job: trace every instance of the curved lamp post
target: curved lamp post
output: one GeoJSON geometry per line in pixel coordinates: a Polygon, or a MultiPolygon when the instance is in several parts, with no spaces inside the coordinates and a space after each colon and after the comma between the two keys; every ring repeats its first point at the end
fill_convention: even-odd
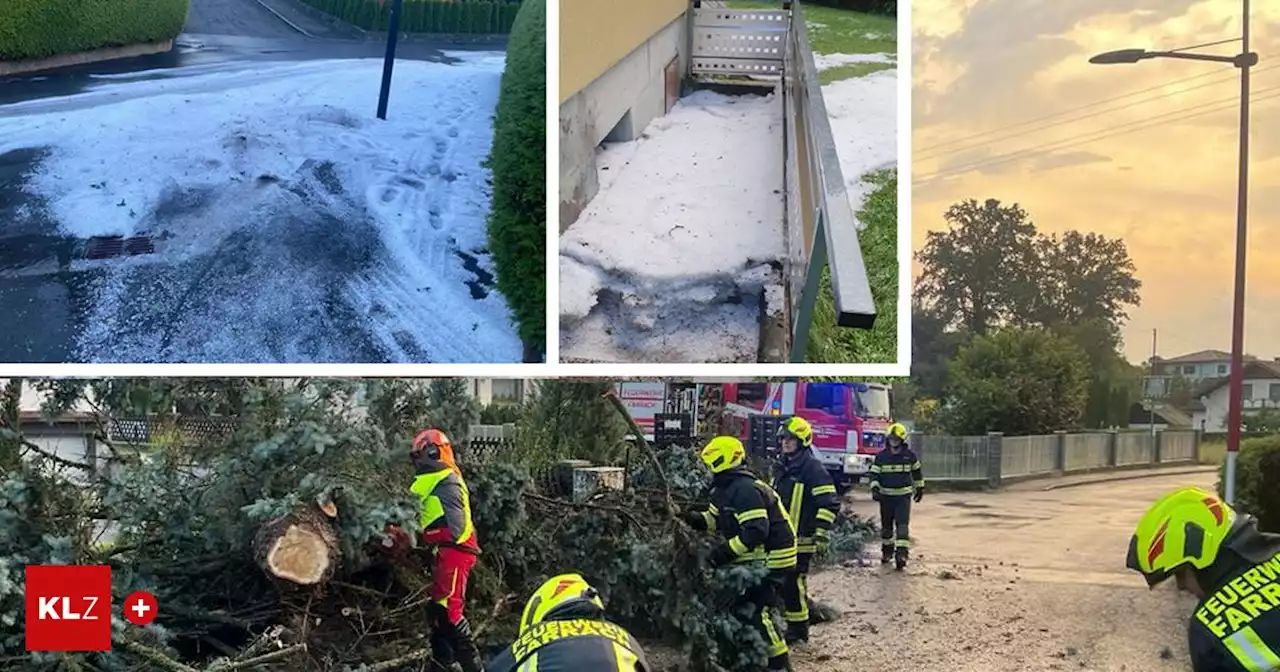
{"type": "Polygon", "coordinates": [[[1235,499],[1236,464],[1241,436],[1242,414],[1244,304],[1247,231],[1250,69],[1258,63],[1258,54],[1249,51],[1250,0],[1243,0],[1242,53],[1233,56],[1204,54],[1187,51],[1149,51],[1142,49],[1125,49],[1101,53],[1089,59],[1092,64],[1129,64],[1148,59],[1165,58],[1229,63],[1241,70],[1241,88],[1236,243],[1229,393],[1229,405],[1227,427],[1228,434],[1224,490],[1225,498],[1230,505],[1235,499]]]}

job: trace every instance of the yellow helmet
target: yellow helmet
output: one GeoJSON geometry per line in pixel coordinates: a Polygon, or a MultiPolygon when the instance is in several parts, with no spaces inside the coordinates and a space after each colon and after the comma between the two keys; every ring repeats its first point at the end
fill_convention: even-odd
{"type": "Polygon", "coordinates": [[[730,436],[719,436],[714,438],[705,445],[700,454],[701,459],[714,475],[742,465],[745,460],[745,449],[742,443],[738,438],[730,436]]]}
{"type": "Polygon", "coordinates": [[[813,429],[809,422],[800,417],[796,416],[791,418],[783,425],[779,427],[778,434],[779,438],[793,437],[797,439],[802,446],[808,447],[812,445],[813,437],[813,429]]]}
{"type": "Polygon", "coordinates": [[[905,441],[908,434],[906,427],[900,423],[894,423],[888,427],[886,434],[889,437],[895,437],[905,441]]]}
{"type": "Polygon", "coordinates": [[[566,612],[573,612],[574,617],[597,618],[604,612],[604,604],[597,590],[587,583],[581,575],[575,573],[555,576],[543,583],[528,601],[522,614],[519,629],[521,634],[538,623],[567,615],[566,612]]]}
{"type": "Polygon", "coordinates": [[[1216,495],[1200,488],[1185,487],[1166,494],[1152,505],[1141,518],[1130,541],[1126,566],[1144,575],[1149,586],[1154,586],[1165,580],[1179,567],[1189,565],[1197,569],[1205,569],[1214,563],[1223,544],[1232,531],[1236,518],[1236,512],[1216,495]]]}

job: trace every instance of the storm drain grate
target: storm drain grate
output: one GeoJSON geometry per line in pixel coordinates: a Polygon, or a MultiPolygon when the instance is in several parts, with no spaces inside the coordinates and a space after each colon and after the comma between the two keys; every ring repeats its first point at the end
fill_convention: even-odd
{"type": "Polygon", "coordinates": [[[122,236],[108,236],[94,237],[89,239],[85,250],[84,257],[91,260],[105,259],[123,256],[134,256],[154,253],[155,249],[151,237],[146,235],[126,238],[122,236]]]}

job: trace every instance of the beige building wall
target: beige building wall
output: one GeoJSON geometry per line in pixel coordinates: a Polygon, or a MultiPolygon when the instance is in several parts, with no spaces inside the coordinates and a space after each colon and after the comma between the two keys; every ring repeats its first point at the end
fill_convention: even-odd
{"type": "Polygon", "coordinates": [[[686,42],[688,0],[560,0],[560,224],[561,232],[573,223],[599,188],[594,153],[603,140],[622,141],[634,139],[653,118],[665,114],[678,91],[677,81],[687,69],[686,42]]]}
{"type": "Polygon", "coordinates": [[[560,0],[560,102],[563,103],[652,37],[677,18],[683,16],[688,6],[688,0],[560,0]]]}

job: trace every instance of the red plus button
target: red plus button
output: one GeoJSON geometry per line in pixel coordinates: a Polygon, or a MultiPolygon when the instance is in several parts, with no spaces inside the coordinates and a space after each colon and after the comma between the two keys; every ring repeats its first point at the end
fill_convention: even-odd
{"type": "Polygon", "coordinates": [[[136,625],[148,625],[156,618],[158,604],[154,595],[145,591],[136,591],[128,596],[124,603],[125,616],[128,621],[136,625]]]}

